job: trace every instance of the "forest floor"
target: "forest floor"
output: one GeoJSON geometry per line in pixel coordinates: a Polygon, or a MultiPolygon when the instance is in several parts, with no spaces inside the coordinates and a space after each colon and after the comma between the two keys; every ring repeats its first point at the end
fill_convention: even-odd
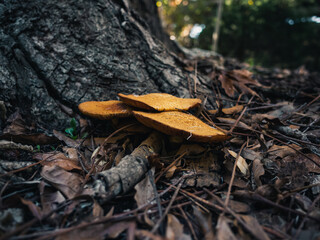
{"type": "MultiPolygon", "coordinates": [[[[106,202],[82,190],[86,184],[96,180],[95,174],[112,168],[126,155],[131,153],[151,132],[145,128],[125,129],[123,123],[114,128],[109,123],[91,120],[79,115],[67,126],[65,132],[41,130],[24,120],[18,112],[5,119],[5,110],[0,111],[7,125],[2,131],[0,143],[0,239],[102,239],[106,238],[123,239],[266,239],[320,239],[320,73],[309,73],[303,66],[295,70],[255,67],[250,67],[230,59],[200,57],[186,60],[186,68],[190,71],[210,77],[212,81],[212,91],[216,101],[216,109],[201,108],[197,114],[203,121],[228,133],[232,138],[221,143],[203,144],[166,137],[160,154],[154,155],[149,158],[151,168],[145,178],[130,191],[119,195],[106,202]],[[218,60],[221,66],[215,67],[218,60]]],[[[190,95],[197,96],[197,85],[190,78],[190,95]]],[[[205,103],[206,96],[202,96],[205,103]]]]}

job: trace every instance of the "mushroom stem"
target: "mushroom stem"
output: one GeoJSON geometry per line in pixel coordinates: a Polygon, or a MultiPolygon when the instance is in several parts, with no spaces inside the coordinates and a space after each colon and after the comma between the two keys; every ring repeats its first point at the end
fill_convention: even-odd
{"type": "Polygon", "coordinates": [[[125,193],[133,188],[145,175],[149,168],[148,157],[154,154],[158,154],[161,150],[163,141],[161,133],[157,132],[152,132],[147,139],[142,142],[131,154],[124,157],[117,166],[105,171],[101,172],[96,175],[96,179],[91,185],[87,184],[87,191],[93,191],[94,196],[102,203],[107,201],[120,194],[125,193]]]}

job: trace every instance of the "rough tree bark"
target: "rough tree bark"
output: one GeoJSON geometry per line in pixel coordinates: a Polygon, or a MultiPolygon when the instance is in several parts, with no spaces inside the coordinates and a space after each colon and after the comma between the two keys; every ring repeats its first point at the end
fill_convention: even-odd
{"type": "Polygon", "coordinates": [[[3,101],[7,109],[7,116],[18,108],[24,116],[36,121],[39,125],[48,129],[63,129],[71,117],[65,113],[63,106],[67,106],[77,112],[77,105],[83,101],[116,99],[119,92],[140,94],[152,92],[165,92],[182,97],[190,97],[189,89],[194,89],[192,84],[197,83],[197,91],[198,97],[209,96],[208,104],[213,103],[210,80],[192,74],[184,69],[183,62],[150,33],[148,26],[126,0],[99,0],[95,1],[85,0],[55,1],[51,0],[10,0],[0,3],[0,101],[3,101]]]}

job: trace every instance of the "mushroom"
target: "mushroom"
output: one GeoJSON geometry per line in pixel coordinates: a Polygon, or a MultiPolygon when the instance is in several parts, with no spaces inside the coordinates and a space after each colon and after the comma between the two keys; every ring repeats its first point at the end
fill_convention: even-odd
{"type": "Polygon", "coordinates": [[[139,95],[126,95],[119,93],[118,95],[123,102],[131,106],[147,110],[166,111],[185,110],[185,111],[198,106],[202,103],[200,99],[183,98],[179,98],[165,93],[154,93],[143,95],[137,96],[139,95]]]}
{"type": "Polygon", "coordinates": [[[109,119],[121,117],[128,117],[132,115],[141,123],[146,126],[157,130],[168,135],[181,137],[188,140],[202,142],[216,142],[223,141],[229,138],[225,133],[206,124],[193,115],[173,110],[186,110],[199,105],[201,103],[201,99],[186,99],[178,98],[168,94],[160,93],[153,93],[141,96],[118,94],[121,99],[126,102],[118,101],[103,101],[99,102],[95,101],[80,103],[79,108],[82,113],[98,119],[109,119]],[[133,106],[151,110],[165,111],[166,112],[152,113],[137,111],[133,111],[125,103],[127,103],[133,106]]]}
{"type": "Polygon", "coordinates": [[[137,120],[146,126],[158,130],[151,133],[148,138],[135,149],[131,154],[124,157],[117,166],[97,174],[95,182],[86,185],[86,191],[90,192],[102,202],[109,200],[115,196],[126,192],[142,179],[149,167],[148,158],[154,154],[159,154],[164,141],[161,133],[183,137],[184,139],[201,142],[212,142],[223,141],[229,138],[225,133],[209,126],[193,115],[177,111],[178,110],[186,110],[200,105],[201,99],[182,99],[166,94],[153,93],[143,96],[136,96],[119,94],[119,96],[125,103],[118,101],[96,102],[87,102],[79,104],[79,108],[82,113],[95,118],[104,119],[109,119],[113,117],[120,116],[125,117],[133,114],[137,120]],[[137,111],[132,111],[126,104],[136,107],[143,108],[148,110],[167,111],[165,112],[152,113],[137,111]]]}
{"type": "Polygon", "coordinates": [[[159,131],[168,135],[180,136],[188,140],[200,142],[216,142],[223,141],[229,138],[225,133],[206,124],[196,117],[190,114],[185,113],[177,111],[172,111],[156,113],[150,113],[138,111],[133,111],[134,116],[138,121],[147,126],[155,129],[159,131]]]}
{"type": "Polygon", "coordinates": [[[110,119],[116,117],[127,117],[132,116],[132,112],[131,108],[122,102],[120,101],[115,100],[111,100],[109,101],[90,101],[81,103],[78,107],[80,111],[84,114],[93,118],[104,120],[110,119]]]}

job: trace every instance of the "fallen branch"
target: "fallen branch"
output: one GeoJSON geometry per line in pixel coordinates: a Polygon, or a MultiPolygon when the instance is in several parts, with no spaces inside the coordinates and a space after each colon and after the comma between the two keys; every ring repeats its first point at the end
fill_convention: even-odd
{"type": "Polygon", "coordinates": [[[96,197],[101,203],[105,202],[120,194],[122,194],[130,190],[142,179],[149,168],[148,157],[155,154],[159,153],[162,147],[162,135],[158,132],[152,132],[146,140],[141,143],[131,154],[124,157],[117,166],[105,171],[99,173],[95,176],[96,180],[92,183],[87,184],[85,187],[85,192],[96,197]]]}

